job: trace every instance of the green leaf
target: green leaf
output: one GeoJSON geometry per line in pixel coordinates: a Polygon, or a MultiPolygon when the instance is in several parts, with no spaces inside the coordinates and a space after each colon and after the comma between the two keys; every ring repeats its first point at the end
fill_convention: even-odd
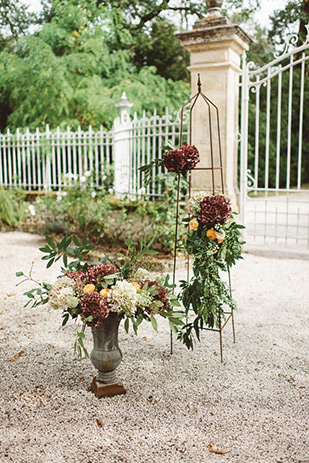
{"type": "Polygon", "coordinates": [[[74,244],[79,247],[80,246],[80,242],[76,236],[77,235],[74,235],[72,236],[74,244]]]}
{"type": "Polygon", "coordinates": [[[46,268],[50,268],[53,264],[55,259],[54,258],[52,259],[47,263],[46,268]]]}
{"type": "Polygon", "coordinates": [[[154,316],[151,315],[151,323],[154,330],[157,331],[158,329],[158,327],[156,319],[155,320],[154,316]]]}
{"type": "Polygon", "coordinates": [[[127,334],[129,330],[129,320],[130,319],[126,318],[124,323],[124,327],[127,334]]]}
{"type": "Polygon", "coordinates": [[[24,275],[24,273],[20,271],[15,273],[16,277],[20,277],[24,275]]]}
{"type": "Polygon", "coordinates": [[[88,241],[88,236],[86,236],[82,239],[81,243],[81,247],[84,248],[86,245],[87,247],[88,241]]]}
{"type": "Polygon", "coordinates": [[[45,237],[47,242],[52,249],[55,250],[56,248],[56,243],[54,243],[52,239],[47,234],[45,237]]]}

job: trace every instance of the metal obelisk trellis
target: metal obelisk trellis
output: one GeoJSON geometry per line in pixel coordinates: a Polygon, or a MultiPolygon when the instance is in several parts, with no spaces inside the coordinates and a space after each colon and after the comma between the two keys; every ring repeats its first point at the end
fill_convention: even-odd
{"type": "MultiPolygon", "coordinates": [[[[189,116],[189,126],[188,143],[192,145],[192,113],[198,99],[202,99],[205,104],[205,108],[208,115],[208,126],[205,130],[205,136],[208,139],[210,152],[210,165],[206,167],[195,167],[193,171],[201,171],[210,172],[211,176],[211,191],[213,195],[217,193],[224,194],[224,184],[223,169],[222,152],[220,128],[219,113],[218,107],[202,92],[202,86],[199,73],[197,85],[198,90],[196,94],[189,99],[181,108],[181,119],[179,147],[182,143],[184,115],[184,111],[187,106],[191,104],[189,116]],[[215,175],[216,170],[219,172],[219,184],[216,188],[215,175]],[[214,141],[214,126],[216,126],[217,142],[217,150],[214,141]],[[217,158],[217,166],[215,160],[215,155],[217,158]],[[212,117],[212,111],[216,113],[212,117]]],[[[220,311],[218,308],[218,328],[203,328],[206,330],[218,332],[220,337],[220,351],[221,363],[223,360],[223,352],[222,331],[230,319],[232,320],[233,338],[235,344],[235,330],[233,309],[227,312],[223,312],[227,317],[223,323],[220,311]]],[[[173,265],[173,285],[176,281],[177,242],[179,221],[180,173],[177,173],[177,189],[176,212],[175,237],[173,265]]],[[[188,198],[191,199],[192,189],[192,184],[191,173],[189,173],[189,185],[188,198]]],[[[171,330],[170,335],[170,343],[171,355],[173,352],[173,338],[171,330]]],[[[231,279],[230,270],[228,266],[228,282],[231,295],[231,279]]],[[[187,278],[189,281],[189,255],[187,261],[187,278]]]]}

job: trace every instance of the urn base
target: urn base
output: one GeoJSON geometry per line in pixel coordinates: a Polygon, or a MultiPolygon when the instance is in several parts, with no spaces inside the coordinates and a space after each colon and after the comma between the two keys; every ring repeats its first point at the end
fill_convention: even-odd
{"type": "Polygon", "coordinates": [[[96,377],[94,377],[91,386],[91,390],[95,395],[97,398],[108,397],[113,397],[111,396],[126,394],[126,390],[122,383],[121,382],[109,383],[108,384],[104,383],[98,381],[96,377]]]}

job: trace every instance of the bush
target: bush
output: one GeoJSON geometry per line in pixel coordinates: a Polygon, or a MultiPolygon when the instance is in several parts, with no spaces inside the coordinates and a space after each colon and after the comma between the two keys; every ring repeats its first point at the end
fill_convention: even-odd
{"type": "MultiPolygon", "coordinates": [[[[168,254],[173,251],[174,247],[176,201],[175,192],[175,174],[170,174],[160,179],[164,183],[165,192],[161,201],[152,202],[146,196],[139,199],[128,197],[121,200],[116,198],[105,190],[91,188],[90,181],[82,185],[78,182],[74,186],[57,193],[53,192],[39,197],[34,204],[36,216],[28,216],[27,228],[46,234],[64,234],[73,233],[79,235],[90,235],[92,241],[109,248],[123,246],[127,239],[138,240],[142,236],[147,242],[154,237],[153,248],[168,254]]],[[[186,190],[186,185],[182,182],[182,199],[186,190]]],[[[180,214],[180,222],[184,213],[181,207],[180,214]]],[[[179,241],[183,237],[179,236],[179,241]]]]}
{"type": "Polygon", "coordinates": [[[17,192],[2,190],[0,190],[0,226],[7,225],[14,228],[20,226],[23,220],[25,213],[25,205],[23,201],[25,196],[17,192]]]}

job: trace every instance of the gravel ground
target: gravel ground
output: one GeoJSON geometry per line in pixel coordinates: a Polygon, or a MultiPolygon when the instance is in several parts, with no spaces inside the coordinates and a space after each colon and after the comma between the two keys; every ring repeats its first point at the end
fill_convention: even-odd
{"type": "MultiPolygon", "coordinates": [[[[223,461],[233,463],[308,463],[308,360],[308,290],[309,260],[283,259],[246,254],[232,272],[234,295],[239,307],[236,315],[236,344],[233,344],[231,324],[224,329],[224,364],[220,363],[218,333],[206,332],[192,353],[175,341],[173,356],[169,356],[169,330],[163,320],[156,335],[148,325],[142,326],[137,337],[120,329],[120,345],[123,352],[123,361],[117,370],[127,389],[127,395],[99,400],[88,390],[95,370],[88,359],[78,360],[72,355],[73,325],[61,328],[61,314],[41,307],[35,309],[23,308],[26,285],[16,287],[15,271],[27,271],[34,260],[33,276],[53,282],[58,272],[57,267],[47,271],[37,249],[42,243],[42,238],[24,233],[1,233],[0,238],[0,335],[1,339],[0,370],[1,431],[0,461],[20,463],[175,463],[182,462],[203,463],[223,461]],[[207,447],[231,451],[224,455],[212,454],[207,447]]],[[[91,333],[88,329],[86,343],[90,351],[92,344],[91,333]]]]}

